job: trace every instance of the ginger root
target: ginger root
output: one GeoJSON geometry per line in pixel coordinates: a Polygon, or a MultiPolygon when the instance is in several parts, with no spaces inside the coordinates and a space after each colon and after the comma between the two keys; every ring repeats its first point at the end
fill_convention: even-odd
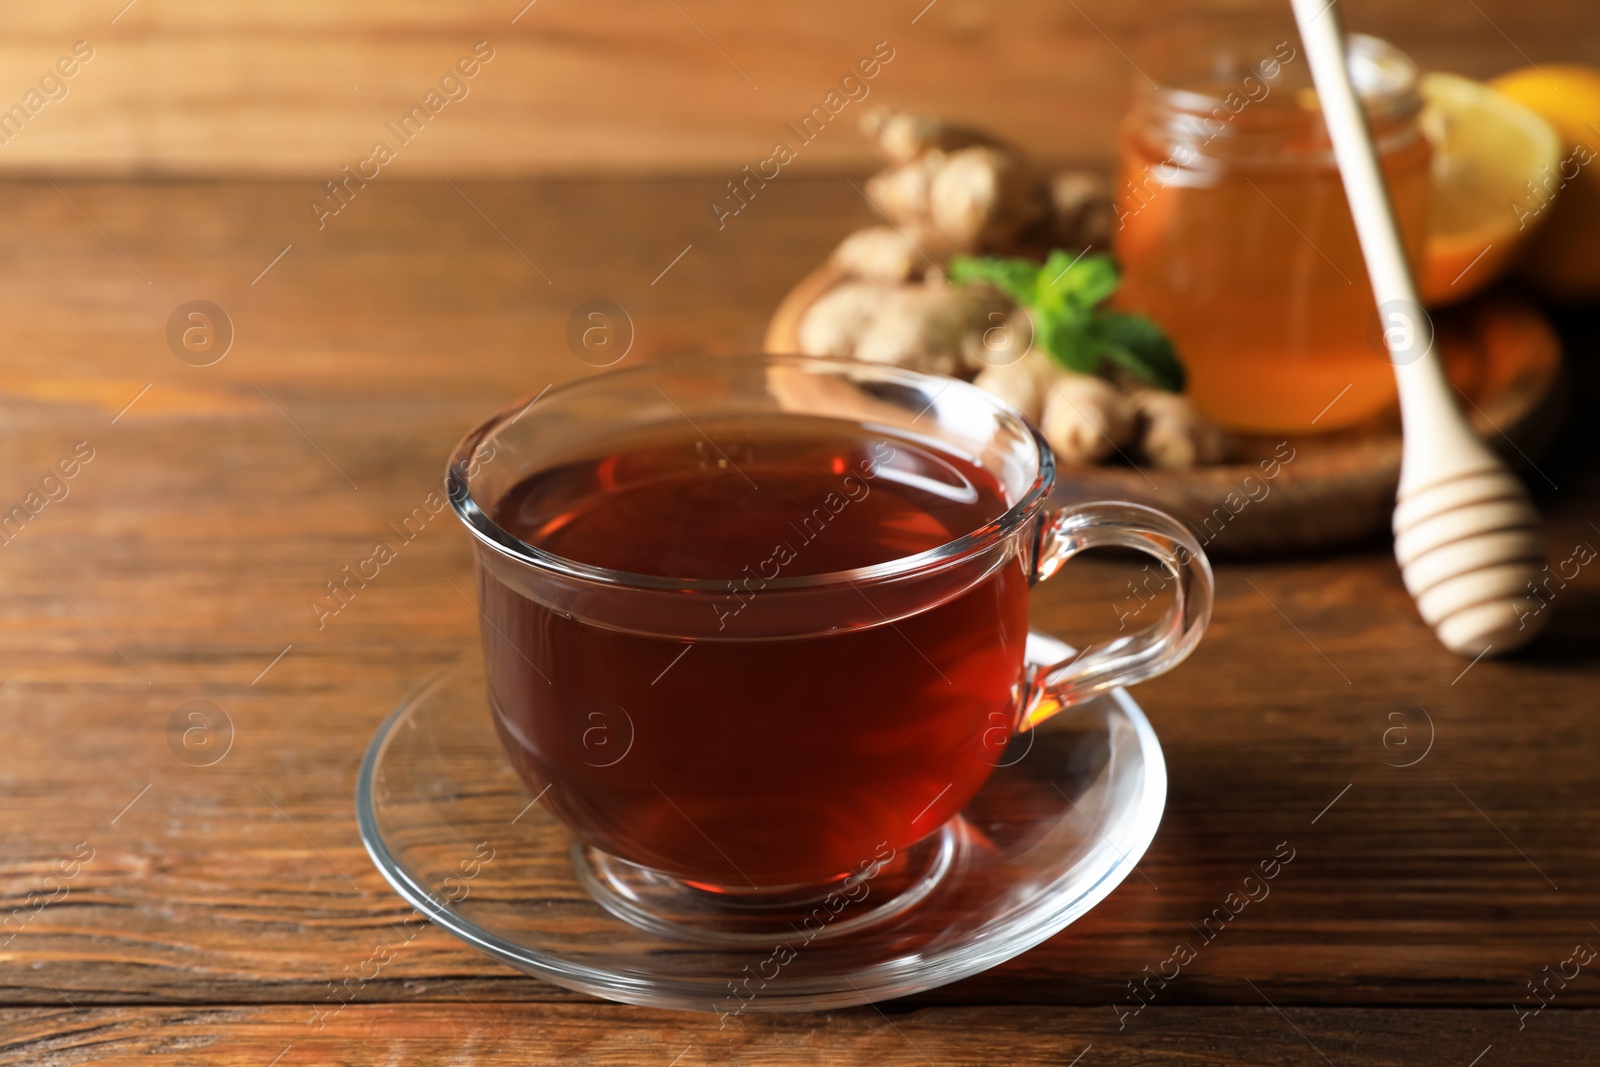
{"type": "Polygon", "coordinates": [[[1064,372],[1043,351],[1030,351],[1017,362],[986,367],[972,383],[1008,404],[1037,426],[1062,463],[1096,463],[1136,444],[1139,457],[1162,469],[1182,469],[1224,462],[1231,456],[1232,442],[1228,434],[1209,420],[1184,396],[1144,387],[1127,393],[1114,383],[1098,377],[1064,372]]]}
{"type": "Polygon", "coordinates": [[[1008,311],[990,310],[984,322],[974,322],[963,342],[964,363],[968,372],[981,373],[989,369],[1017,363],[1033,352],[1034,330],[1031,315],[1025,308],[1013,306],[1008,311]]]}
{"type": "Polygon", "coordinates": [[[1088,375],[1062,373],[1048,385],[1039,424],[1040,431],[1062,463],[1098,463],[1133,442],[1138,425],[1138,413],[1130,398],[1104,379],[1088,375]]]}
{"type": "Polygon", "coordinates": [[[930,266],[930,261],[946,257],[940,237],[923,226],[912,224],[899,230],[889,226],[873,226],[858,230],[846,237],[831,255],[830,262],[845,273],[864,279],[889,283],[899,283],[921,277],[930,266]]]}
{"type": "Polygon", "coordinates": [[[969,252],[1006,245],[1052,216],[1050,183],[1018,151],[977,130],[903,112],[879,112],[862,123],[892,165],[867,181],[866,193],[870,201],[896,226],[922,226],[941,236],[947,251],[969,252]]]}
{"type": "Polygon", "coordinates": [[[934,228],[947,236],[956,248],[981,248],[1003,244],[1046,216],[1047,198],[1042,180],[1032,167],[1012,152],[992,146],[975,146],[948,153],[933,174],[928,194],[929,217],[934,228]]]}
{"type": "Polygon", "coordinates": [[[1031,423],[1039,423],[1042,414],[1046,395],[1050,385],[1061,373],[1042,351],[1030,351],[1020,359],[1014,362],[986,367],[973,379],[973,384],[1008,404],[1031,423]]]}
{"type": "Polygon", "coordinates": [[[892,163],[899,164],[909,162],[931,150],[947,151],[972,145],[994,143],[993,137],[978,129],[949,122],[934,116],[920,115],[890,108],[875,108],[864,115],[861,122],[862,131],[874,141],[881,154],[892,163]]]}
{"type": "Polygon", "coordinates": [[[1099,174],[1081,171],[1065,171],[1057,174],[1051,179],[1050,192],[1054,241],[1061,246],[1073,249],[1086,247],[1109,248],[1116,221],[1116,209],[1109,185],[1099,174]]]}
{"type": "Polygon", "coordinates": [[[927,226],[931,224],[930,197],[934,176],[945,163],[944,152],[935,151],[881,171],[867,181],[865,191],[870,202],[894,224],[900,226],[927,226]]]}
{"type": "Polygon", "coordinates": [[[860,336],[882,308],[892,288],[879,284],[855,282],[840,284],[826,293],[806,310],[797,327],[797,338],[802,354],[814,356],[849,356],[854,353],[860,336]]]}
{"type": "Polygon", "coordinates": [[[1141,417],[1140,451],[1147,460],[1158,467],[1173,469],[1186,469],[1194,466],[1218,463],[1227,459],[1231,450],[1231,442],[1226,433],[1203,415],[1187,397],[1157,390],[1141,389],[1131,394],[1131,401],[1141,417]]]}
{"type": "Polygon", "coordinates": [[[1038,259],[1044,249],[1106,248],[1117,224],[1115,204],[1106,180],[1081,170],[1045,175],[1022,152],[980,129],[895,109],[872,109],[861,125],[889,165],[866,182],[866,196],[888,222],[854,231],[836,247],[829,262],[850,279],[824,295],[802,316],[798,329],[800,350],[811,355],[840,356],[970,379],[1036,424],[1062,464],[1096,463],[1118,454],[1172,470],[1228,460],[1234,442],[1184,397],[1153,389],[1143,380],[1117,368],[1103,368],[1104,376],[1066,372],[1035,343],[1033,317],[997,290],[983,285],[948,286],[940,269],[953,253],[994,253],[1038,259]]]}
{"type": "Polygon", "coordinates": [[[1010,306],[998,292],[979,286],[953,287],[941,283],[890,290],[879,311],[862,332],[855,347],[855,358],[869,362],[885,363],[937,374],[952,375],[962,370],[964,337],[973,329],[987,323],[989,314],[1010,306]]]}

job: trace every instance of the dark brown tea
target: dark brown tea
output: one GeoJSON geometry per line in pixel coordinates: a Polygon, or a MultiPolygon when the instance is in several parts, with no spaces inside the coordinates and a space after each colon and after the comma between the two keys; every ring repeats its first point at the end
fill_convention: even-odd
{"type": "Polygon", "coordinates": [[[798,605],[787,633],[773,632],[773,613],[789,609],[769,582],[881,564],[940,546],[995,522],[1011,504],[995,476],[975,462],[921,441],[883,436],[850,422],[781,416],[767,423],[705,426],[587,461],[547,469],[516,484],[492,509],[494,523],[537,548],[585,564],[636,575],[725,581],[727,593],[682,592],[708,621],[703,635],[687,639],[651,632],[647,625],[586,622],[581,609],[554,611],[479,568],[488,677],[499,732],[518,770],[541,801],[591,843],[619,857],[704,886],[732,890],[813,883],[844,875],[928,835],[960,810],[988,777],[1017,719],[1027,618],[1028,572],[1015,552],[920,611],[886,616],[883,586],[841,582],[828,618],[812,623],[798,605]]]}

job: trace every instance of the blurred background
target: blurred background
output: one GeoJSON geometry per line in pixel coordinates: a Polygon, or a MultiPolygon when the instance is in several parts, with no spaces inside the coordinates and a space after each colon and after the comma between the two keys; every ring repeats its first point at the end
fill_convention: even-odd
{"type": "MultiPolygon", "coordinates": [[[[8,4],[0,53],[0,81],[16,99],[78,40],[95,49],[65,98],[51,103],[0,151],[0,168],[11,173],[98,176],[269,176],[321,181],[354,160],[478,41],[488,41],[495,57],[471,84],[471,97],[402,153],[395,174],[407,177],[718,171],[764,158],[785,123],[804,115],[877,41],[888,41],[896,57],[870,86],[873,99],[983,123],[1047,161],[1107,161],[1136,76],[1126,56],[1146,34],[1185,14],[1287,10],[1287,3],[1190,4],[1172,1],[1034,0],[864,4],[840,0],[754,7],[724,0],[569,0],[357,3],[352,0],[250,0],[208,4],[192,0],[8,4]]],[[[1600,24],[1586,0],[1464,0],[1444,4],[1355,0],[1345,5],[1349,28],[1386,38],[1409,52],[1425,68],[1485,77],[1534,62],[1591,59],[1600,53],[1600,24]]],[[[802,152],[798,168],[866,167],[875,159],[849,121],[802,152]]]]}

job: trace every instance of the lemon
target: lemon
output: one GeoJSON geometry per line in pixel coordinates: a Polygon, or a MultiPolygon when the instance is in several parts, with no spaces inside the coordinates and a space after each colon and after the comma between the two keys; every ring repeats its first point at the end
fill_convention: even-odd
{"type": "Polygon", "coordinates": [[[1426,257],[1420,282],[1424,303],[1440,304],[1462,299],[1490,284],[1508,270],[1545,221],[1546,209],[1527,192],[1527,182],[1537,183],[1559,165],[1560,144],[1555,128],[1532,110],[1485,84],[1452,74],[1430,73],[1421,78],[1420,89],[1425,104],[1419,122],[1433,149],[1432,188],[1426,257]]]}
{"type": "Polygon", "coordinates": [[[1566,302],[1600,298],[1600,196],[1600,80],[1600,69],[1578,65],[1545,65],[1505,74],[1489,82],[1495,89],[1544,117],[1559,133],[1560,160],[1536,180],[1534,191],[1524,190],[1525,206],[1531,209],[1547,204],[1538,214],[1552,216],[1534,232],[1521,260],[1520,271],[1547,295],[1566,302]]]}

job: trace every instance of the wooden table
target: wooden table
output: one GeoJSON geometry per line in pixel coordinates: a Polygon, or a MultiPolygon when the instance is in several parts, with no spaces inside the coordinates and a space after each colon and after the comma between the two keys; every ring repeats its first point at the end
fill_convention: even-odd
{"type": "MultiPolygon", "coordinates": [[[[429,927],[324,1027],[311,1009],[409,911],[364,856],[351,808],[355,768],[372,730],[407,690],[476,640],[475,610],[452,587],[470,581],[468,537],[451,522],[431,527],[322,630],[307,604],[438,483],[447,449],[478,418],[513,398],[591,371],[565,344],[567,315],[584,300],[609,299],[627,308],[638,331],[630,361],[679,352],[753,349],[780,294],[868,209],[843,179],[787,175],[720,233],[705,206],[718,178],[372,184],[319,232],[303,184],[7,184],[0,508],[40,505],[1,545],[4,746],[0,769],[0,1063],[319,1064],[753,1064],[1226,1063],[1502,1065],[1591,1061],[1600,1030],[1600,959],[1581,962],[1599,943],[1600,564],[1555,591],[1553,631],[1525,658],[1469,665],[1440,649],[1414,616],[1385,545],[1338,557],[1222,567],[1212,631],[1187,666],[1138,690],[1165,746],[1172,783],[1165,821],[1137,876],[1061,935],[990,973],[907,1000],[818,1015],[712,1017],[597,1003],[508,970],[429,927]],[[236,336],[221,362],[197,368],[176,358],[165,336],[175,307],[196,298],[224,307],[236,336]],[[232,747],[209,767],[179,759],[170,726],[195,699],[222,709],[232,747]],[[1270,889],[1207,943],[1195,927],[1285,842],[1295,855],[1270,889]],[[1198,957],[1136,1014],[1129,984],[1162,967],[1182,942],[1198,957]],[[40,482],[65,459],[75,476],[40,482]]],[[[1600,540],[1594,420],[1583,418],[1529,476],[1549,512],[1553,559],[1600,540]]],[[[1128,570],[1089,559],[1037,594],[1035,624],[1072,640],[1110,632],[1128,570]]],[[[1569,315],[1579,409],[1594,410],[1593,324],[1569,315]]]]}

